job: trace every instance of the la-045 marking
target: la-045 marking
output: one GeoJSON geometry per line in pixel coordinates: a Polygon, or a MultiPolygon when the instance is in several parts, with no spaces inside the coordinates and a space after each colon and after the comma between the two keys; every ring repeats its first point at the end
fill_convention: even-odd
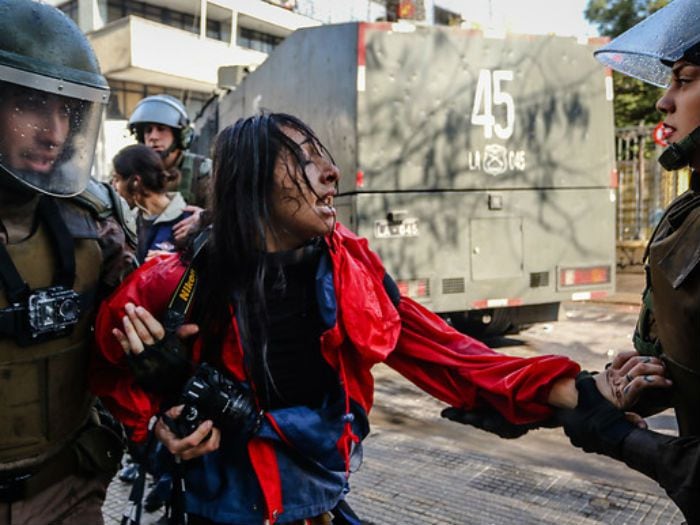
{"type": "Polygon", "coordinates": [[[374,234],[375,238],[388,238],[411,237],[417,237],[419,234],[418,219],[414,218],[407,218],[397,223],[392,223],[386,220],[379,220],[375,221],[374,234]]]}

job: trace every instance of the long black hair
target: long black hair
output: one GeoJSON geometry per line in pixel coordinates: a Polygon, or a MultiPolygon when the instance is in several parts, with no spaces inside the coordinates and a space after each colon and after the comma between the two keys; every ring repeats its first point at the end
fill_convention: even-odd
{"type": "Polygon", "coordinates": [[[287,114],[263,112],[254,116],[242,119],[221,131],[216,140],[213,158],[213,177],[211,231],[200,266],[202,292],[197,294],[201,300],[196,307],[195,316],[203,335],[203,360],[220,363],[223,339],[230,320],[229,305],[234,304],[247,366],[259,394],[267,397],[271,383],[267,367],[267,316],[265,306],[264,279],[267,271],[265,250],[271,214],[276,162],[282,155],[293,155],[296,173],[289,173],[290,178],[300,189],[302,184],[311,186],[304,171],[305,159],[301,147],[284,132],[284,128],[295,129],[331,158],[312,130],[299,119],[287,114]]]}

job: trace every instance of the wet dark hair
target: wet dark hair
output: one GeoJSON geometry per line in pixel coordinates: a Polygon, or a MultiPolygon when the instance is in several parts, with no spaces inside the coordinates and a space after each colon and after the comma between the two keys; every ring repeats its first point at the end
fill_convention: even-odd
{"type": "Polygon", "coordinates": [[[142,195],[147,191],[153,193],[166,193],[166,185],[175,176],[172,172],[166,171],[161,158],[153,149],[141,144],[126,146],[118,152],[113,159],[114,172],[127,181],[127,189],[131,195],[142,195]],[[136,179],[137,174],[140,178],[141,183],[137,188],[136,179]]]}
{"type": "Polygon", "coordinates": [[[300,146],[284,133],[283,128],[291,128],[303,135],[323,154],[332,159],[312,130],[298,118],[286,114],[264,112],[239,121],[221,131],[216,140],[213,157],[212,224],[204,261],[200,268],[202,291],[196,295],[207,303],[195,308],[204,336],[203,360],[220,362],[220,354],[225,330],[230,322],[229,304],[235,301],[238,326],[248,369],[252,376],[259,394],[265,399],[270,386],[266,357],[267,347],[264,278],[268,270],[264,251],[266,246],[266,225],[271,221],[272,197],[276,161],[282,155],[292,155],[297,173],[289,173],[291,179],[299,188],[303,184],[311,185],[304,172],[305,156],[300,146]]]}

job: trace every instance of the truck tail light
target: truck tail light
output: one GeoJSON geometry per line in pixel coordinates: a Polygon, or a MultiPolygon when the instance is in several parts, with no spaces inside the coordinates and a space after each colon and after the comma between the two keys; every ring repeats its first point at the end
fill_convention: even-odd
{"type": "Polygon", "coordinates": [[[430,283],[429,279],[412,279],[410,280],[397,280],[396,282],[400,295],[412,298],[424,298],[430,296],[430,283]]]}
{"type": "Polygon", "coordinates": [[[570,287],[588,285],[597,285],[611,283],[611,266],[596,266],[594,267],[570,268],[562,268],[559,272],[559,283],[560,287],[570,287]]]}

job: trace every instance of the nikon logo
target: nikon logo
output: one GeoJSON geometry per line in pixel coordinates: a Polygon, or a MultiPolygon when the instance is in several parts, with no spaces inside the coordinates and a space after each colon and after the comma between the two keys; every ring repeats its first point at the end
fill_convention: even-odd
{"type": "Polygon", "coordinates": [[[182,287],[179,293],[179,298],[184,301],[188,301],[193,290],[195,283],[196,276],[194,270],[190,268],[187,278],[182,287]]]}

